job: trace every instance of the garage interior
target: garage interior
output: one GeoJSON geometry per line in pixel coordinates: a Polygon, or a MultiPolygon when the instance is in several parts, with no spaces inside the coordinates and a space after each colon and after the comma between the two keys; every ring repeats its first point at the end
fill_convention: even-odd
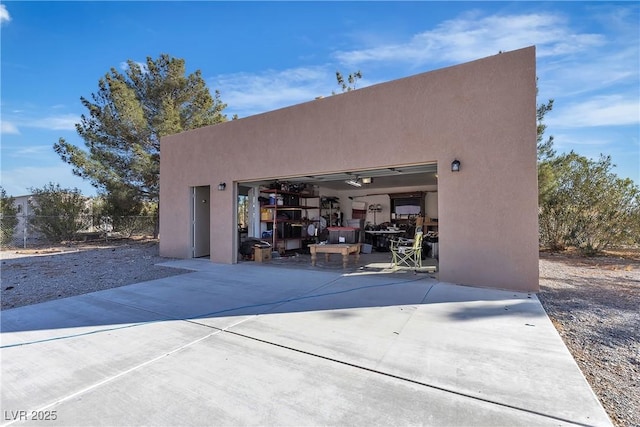
{"type": "Polygon", "coordinates": [[[289,177],[280,177],[256,181],[237,183],[237,228],[237,262],[250,261],[267,262],[310,254],[309,244],[361,243],[360,252],[364,258],[391,263],[394,244],[399,241],[414,243],[417,223],[424,236],[420,249],[423,265],[433,270],[438,265],[438,183],[436,163],[398,166],[289,177]]]}

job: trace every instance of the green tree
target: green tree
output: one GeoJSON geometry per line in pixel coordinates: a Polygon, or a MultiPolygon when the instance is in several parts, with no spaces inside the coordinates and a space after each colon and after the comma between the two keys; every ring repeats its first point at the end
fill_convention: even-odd
{"type": "Polygon", "coordinates": [[[537,129],[537,149],[538,171],[538,187],[539,203],[543,202],[553,186],[554,177],[551,162],[555,157],[556,153],[553,147],[554,137],[550,136],[545,139],[545,132],[547,127],[544,121],[546,114],[552,111],[554,100],[550,99],[545,103],[539,104],[536,109],[537,129]]]}
{"type": "Polygon", "coordinates": [[[54,242],[69,241],[76,237],[77,233],[90,225],[90,219],[88,215],[87,200],[77,188],[71,189],[61,188],[59,184],[50,183],[42,188],[30,188],[33,195],[29,202],[33,214],[29,219],[29,223],[35,231],[42,233],[49,241],[54,242]]]}
{"type": "MultiPolygon", "coordinates": [[[[343,93],[356,89],[356,85],[357,81],[361,79],[362,75],[361,71],[357,71],[348,75],[346,82],[344,77],[340,71],[336,71],[336,79],[339,86],[340,86],[343,93]]],[[[337,93],[333,92],[331,93],[334,95],[337,93]]]]}
{"type": "MultiPolygon", "coordinates": [[[[553,145],[554,137],[550,136],[545,139],[545,132],[547,127],[544,121],[546,114],[552,111],[554,100],[550,98],[546,103],[538,104],[536,109],[537,131],[537,159],[538,181],[539,227],[539,241],[542,246],[546,246],[553,250],[561,250],[565,248],[564,237],[568,231],[566,227],[570,221],[570,216],[568,212],[562,209],[563,202],[556,198],[551,201],[551,196],[556,186],[553,160],[557,157],[553,145]]],[[[538,87],[535,92],[538,93],[538,87]]]]}
{"type": "Polygon", "coordinates": [[[536,111],[537,125],[537,140],[540,244],[554,250],[563,250],[570,246],[576,247],[585,254],[594,254],[613,245],[632,243],[640,244],[640,189],[629,179],[620,179],[612,171],[613,165],[609,156],[602,156],[596,161],[574,153],[557,155],[553,147],[554,140],[553,135],[545,139],[546,126],[544,122],[545,115],[553,110],[553,99],[545,103],[539,104],[536,111]]]}
{"type": "Polygon", "coordinates": [[[99,90],[88,99],[81,96],[81,102],[88,112],[76,126],[77,133],[84,139],[87,150],[83,150],[61,138],[53,147],[65,162],[73,166],[73,173],[91,182],[96,188],[109,194],[122,194],[115,199],[123,200],[130,196],[140,202],[157,202],[159,197],[159,177],[160,137],[226,121],[226,116],[221,113],[227,104],[221,103],[219,91],[212,97],[199,70],[185,76],[185,61],[162,54],[155,60],[148,57],[144,66],[129,59],[125,73],[121,73],[113,68],[98,82],[99,90]]]}
{"type": "Polygon", "coordinates": [[[640,232],[640,188],[629,179],[621,179],[611,172],[613,165],[609,156],[601,156],[599,160],[592,160],[572,152],[547,160],[553,173],[553,179],[546,196],[540,205],[540,224],[541,240],[553,250],[561,250],[572,245],[585,254],[592,255],[613,245],[637,243],[640,232]]]}
{"type": "Polygon", "coordinates": [[[537,127],[537,154],[539,162],[553,158],[556,153],[553,147],[554,136],[550,136],[545,139],[545,132],[547,128],[546,124],[544,124],[544,119],[547,113],[552,112],[554,100],[550,99],[546,104],[539,104],[536,109],[537,127]]]}
{"type": "Polygon", "coordinates": [[[12,242],[15,229],[18,224],[18,217],[19,209],[15,204],[15,200],[12,196],[7,196],[5,189],[0,186],[0,244],[5,245],[12,242]]]}

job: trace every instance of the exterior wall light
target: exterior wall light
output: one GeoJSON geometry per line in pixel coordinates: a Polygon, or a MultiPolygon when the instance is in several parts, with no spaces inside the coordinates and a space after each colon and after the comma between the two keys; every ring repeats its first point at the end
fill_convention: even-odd
{"type": "Polygon", "coordinates": [[[224,182],[220,182],[218,186],[218,190],[220,191],[224,191],[226,188],[226,183],[224,182]]]}
{"type": "Polygon", "coordinates": [[[454,172],[459,172],[461,167],[461,163],[460,161],[456,159],[451,164],[451,171],[454,172]]]}

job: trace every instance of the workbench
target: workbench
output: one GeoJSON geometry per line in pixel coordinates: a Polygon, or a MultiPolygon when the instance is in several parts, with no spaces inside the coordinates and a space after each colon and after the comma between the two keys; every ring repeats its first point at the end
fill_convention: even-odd
{"type": "Polygon", "coordinates": [[[312,244],[308,245],[311,255],[311,262],[312,266],[316,266],[317,254],[320,253],[324,253],[326,262],[329,262],[330,254],[336,253],[342,255],[343,268],[347,267],[350,254],[355,253],[355,263],[357,264],[359,260],[360,249],[361,243],[340,243],[338,244],[312,244]]]}

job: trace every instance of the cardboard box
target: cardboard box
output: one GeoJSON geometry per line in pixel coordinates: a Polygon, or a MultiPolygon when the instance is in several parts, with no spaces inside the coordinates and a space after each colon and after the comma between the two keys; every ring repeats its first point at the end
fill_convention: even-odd
{"type": "Polygon", "coordinates": [[[273,209],[264,208],[262,209],[261,210],[261,220],[264,221],[269,221],[273,220],[273,209]]]}
{"type": "Polygon", "coordinates": [[[257,247],[254,247],[254,260],[257,262],[265,262],[271,260],[271,256],[272,248],[270,247],[261,248],[257,247]]]}

